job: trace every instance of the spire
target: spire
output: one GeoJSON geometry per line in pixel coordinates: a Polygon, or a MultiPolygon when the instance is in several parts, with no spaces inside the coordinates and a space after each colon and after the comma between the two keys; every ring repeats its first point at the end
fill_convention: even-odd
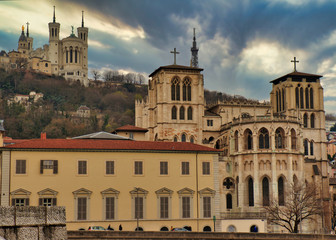
{"type": "Polygon", "coordinates": [[[191,60],[191,67],[198,67],[198,50],[196,41],[195,28],[193,30],[194,33],[193,38],[193,44],[191,50],[191,55],[192,53],[191,60]]]}
{"type": "Polygon", "coordinates": [[[82,11],[82,23],[81,27],[84,27],[84,11],[82,11]]]}
{"type": "Polygon", "coordinates": [[[56,21],[55,12],[55,6],[53,6],[53,23],[57,22],[56,21]]]}
{"type": "Polygon", "coordinates": [[[25,35],[24,32],[24,25],[22,25],[22,34],[20,34],[24,36],[25,35]]]}
{"type": "Polygon", "coordinates": [[[29,36],[29,22],[25,23],[27,24],[27,33],[26,34],[28,38],[29,36]]]}

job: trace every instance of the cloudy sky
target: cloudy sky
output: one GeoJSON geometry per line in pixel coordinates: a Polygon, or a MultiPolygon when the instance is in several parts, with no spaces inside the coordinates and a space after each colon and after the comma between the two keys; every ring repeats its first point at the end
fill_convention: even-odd
{"type": "Polygon", "coordinates": [[[230,94],[238,94],[252,99],[267,100],[272,86],[269,81],[293,71],[293,65],[290,61],[295,57],[300,61],[297,66],[297,71],[323,75],[322,81],[325,97],[325,108],[328,113],[336,113],[336,0],[168,0],[15,0],[8,1],[0,0],[0,49],[7,51],[17,48],[17,42],[21,32],[21,25],[30,22],[30,36],[34,38],[34,49],[48,43],[48,22],[52,21],[53,6],[56,5],[56,21],[61,24],[61,37],[70,36],[72,24],[75,28],[81,25],[81,10],[85,12],[85,24],[89,29],[89,68],[121,70],[141,73],[148,75],[160,66],[173,64],[173,55],[169,52],[176,48],[180,53],[177,57],[177,64],[190,65],[190,49],[192,42],[193,28],[196,28],[197,43],[199,48],[199,65],[204,69],[205,85],[207,89],[220,91],[230,94]]]}

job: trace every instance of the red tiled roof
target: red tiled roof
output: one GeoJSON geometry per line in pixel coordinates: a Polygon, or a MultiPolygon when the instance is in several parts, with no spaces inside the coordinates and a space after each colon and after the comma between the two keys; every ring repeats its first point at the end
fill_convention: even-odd
{"type": "Polygon", "coordinates": [[[88,150],[107,150],[116,151],[120,150],[123,151],[127,150],[132,151],[162,151],[197,152],[219,152],[220,150],[215,149],[195,144],[184,142],[162,142],[140,141],[118,140],[105,140],[73,139],[32,139],[24,142],[6,146],[2,149],[37,149],[42,150],[51,149],[88,150]]]}
{"type": "Polygon", "coordinates": [[[147,132],[148,130],[144,128],[137,127],[132,125],[124,125],[126,126],[122,126],[116,129],[115,131],[128,131],[143,132],[147,132]]]}

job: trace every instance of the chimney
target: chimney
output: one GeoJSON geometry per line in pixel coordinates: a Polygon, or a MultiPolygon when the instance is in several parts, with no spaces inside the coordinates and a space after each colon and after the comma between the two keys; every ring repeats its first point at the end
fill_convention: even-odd
{"type": "Polygon", "coordinates": [[[46,140],[47,138],[46,132],[41,132],[41,140],[46,140]]]}

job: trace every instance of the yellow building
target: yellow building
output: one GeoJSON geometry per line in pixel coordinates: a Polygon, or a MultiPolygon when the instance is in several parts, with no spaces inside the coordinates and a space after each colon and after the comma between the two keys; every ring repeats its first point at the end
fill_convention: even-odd
{"type": "Polygon", "coordinates": [[[67,230],[75,230],[92,226],[101,226],[105,227],[109,225],[116,230],[121,223],[123,230],[135,230],[138,226],[144,230],[149,231],[169,230],[171,226],[176,227],[190,226],[193,231],[213,230],[213,216],[219,217],[218,205],[219,200],[218,163],[218,150],[189,143],[177,143],[136,141],[126,140],[52,139],[37,139],[2,147],[1,180],[1,206],[13,205],[17,206],[28,205],[34,206],[41,205],[47,206],[56,205],[66,207],[67,221],[67,230]]]}

